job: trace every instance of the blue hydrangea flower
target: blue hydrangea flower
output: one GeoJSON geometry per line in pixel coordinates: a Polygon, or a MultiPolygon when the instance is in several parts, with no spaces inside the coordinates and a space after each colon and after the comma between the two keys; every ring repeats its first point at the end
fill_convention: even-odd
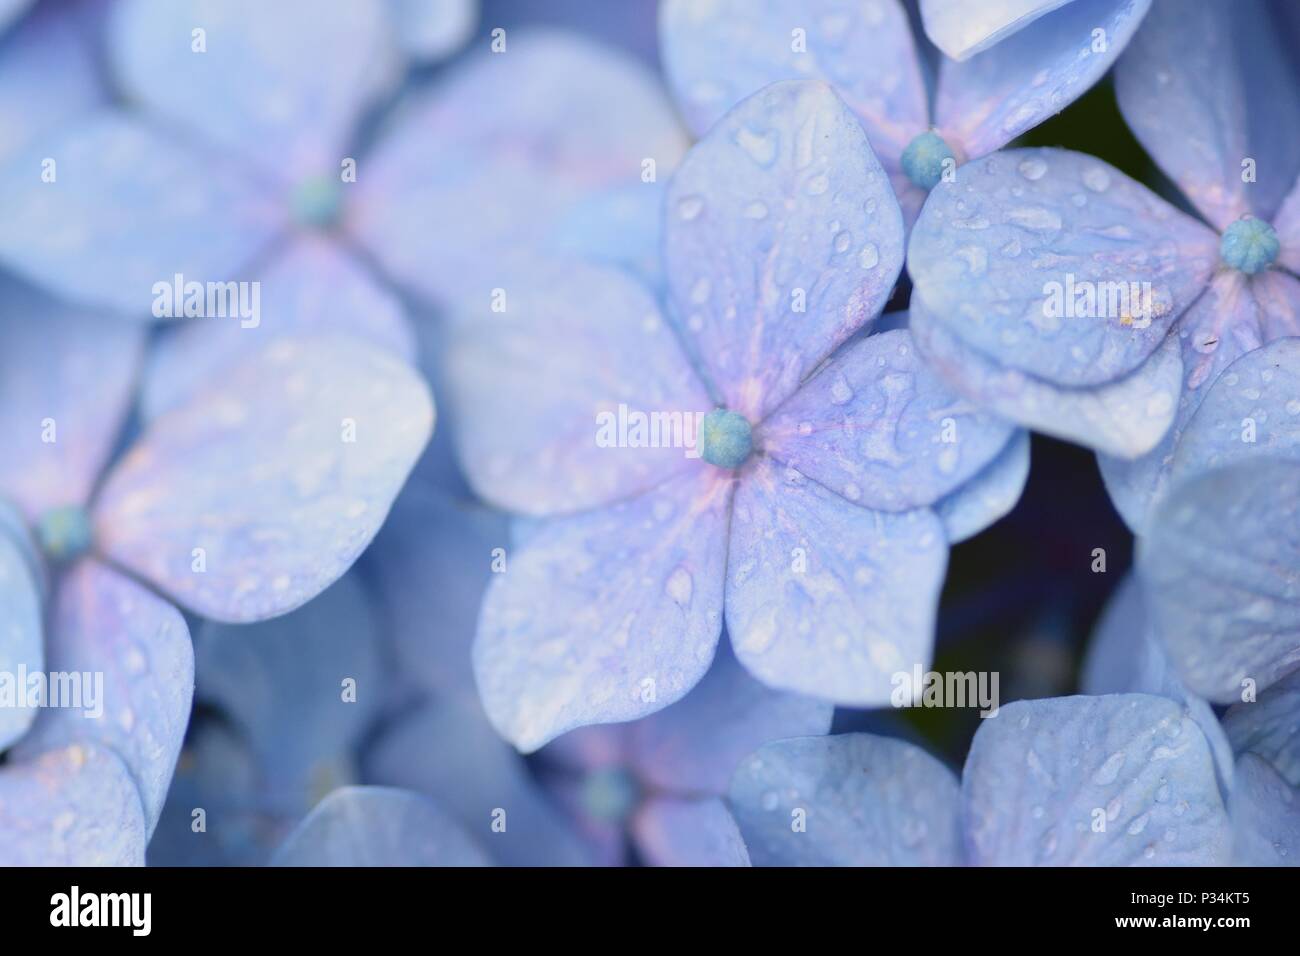
{"type": "Polygon", "coordinates": [[[0,492],[14,503],[0,524],[0,576],[8,625],[0,629],[0,661],[6,671],[104,673],[106,706],[101,719],[85,720],[80,709],[0,710],[0,747],[10,748],[0,787],[12,787],[16,796],[0,801],[9,813],[32,814],[20,824],[0,827],[0,856],[8,861],[139,862],[161,808],[189,713],[193,660],[186,623],[170,601],[208,618],[233,622],[259,620],[289,611],[319,593],[348,568],[373,537],[432,430],[433,408],[427,388],[405,365],[358,341],[328,337],[279,341],[198,390],[190,401],[156,421],[107,469],[142,356],[142,333],[136,325],[98,322],[6,279],[0,299],[9,318],[0,327],[0,429],[10,440],[0,467],[0,492]],[[343,442],[339,429],[346,418],[355,422],[357,441],[343,442]],[[48,633],[42,628],[42,589],[49,597],[48,633]],[[121,839],[100,840],[105,826],[120,828],[121,839]],[[39,789],[53,791],[46,800],[25,800],[39,789]]]}
{"type": "Polygon", "coordinates": [[[1117,94],[1127,120],[1151,153],[1209,225],[1180,212],[1102,162],[1060,150],[1015,150],[973,163],[954,183],[937,186],[915,228],[907,263],[915,285],[910,315],[917,342],[954,387],[1015,421],[1098,449],[1107,486],[1130,528],[1143,532],[1149,511],[1167,489],[1176,446],[1210,385],[1237,357],[1274,339],[1300,332],[1299,252],[1300,92],[1284,38],[1295,35],[1261,3],[1235,11],[1218,4],[1157,3],[1117,68],[1117,94]],[[1066,296],[1083,314],[1050,304],[1066,296]]]}
{"type": "Polygon", "coordinates": [[[965,405],[920,363],[905,330],[852,339],[877,317],[902,267],[903,226],[896,200],[860,126],[833,90],[818,81],[776,84],[737,106],[685,159],[668,187],[663,244],[673,320],[665,320],[655,299],[624,272],[569,261],[539,265],[530,281],[510,287],[510,306],[462,323],[446,363],[460,427],[456,438],[471,484],[491,504],[550,519],[535,529],[487,591],[475,649],[475,672],[489,717],[509,740],[530,751],[574,726],[642,717],[682,697],[708,670],[725,618],[739,661],[770,685],[858,706],[888,701],[891,674],[928,658],[950,534],[972,533],[1001,514],[982,512],[983,504],[1006,499],[994,489],[1023,480],[1025,447],[1014,429],[965,405]],[[679,441],[601,441],[596,425],[621,407],[701,423],[697,458],[679,441]],[[940,512],[955,514],[962,527],[946,528],[940,512]]]}
{"type": "Polygon", "coordinates": [[[661,49],[666,71],[688,125],[700,136],[741,99],[774,81],[817,78],[832,84],[865,128],[873,149],[890,177],[908,224],[912,223],[929,190],[955,165],[989,154],[1066,107],[1100,79],[1132,37],[1151,0],[1096,0],[958,3],[926,0],[921,7],[926,34],[946,54],[937,65],[937,81],[924,38],[914,42],[906,11],[898,0],[709,0],[668,0],[660,6],[661,49]]]}
{"type": "Polygon", "coordinates": [[[748,866],[748,853],[724,800],[732,772],[743,757],[762,744],[782,738],[825,734],[830,728],[833,709],[829,703],[769,689],[749,676],[724,644],[707,674],[684,700],[632,723],[579,728],[558,739],[539,752],[540,775],[572,815],[601,864],[625,865],[630,847],[642,863],[658,866],[748,866]]]}
{"type": "Polygon", "coordinates": [[[1012,702],[983,722],[975,736],[960,780],[946,767],[912,743],[862,733],[781,741],[760,748],[738,768],[729,791],[731,804],[755,865],[1148,865],[1159,866],[1224,864],[1232,854],[1232,826],[1218,787],[1212,755],[1198,724],[1173,700],[1141,693],[1012,702]]]}
{"type": "MultiPolygon", "coordinates": [[[[26,134],[0,169],[0,203],[7,211],[0,229],[0,262],[62,297],[137,319],[157,315],[157,283],[222,281],[237,277],[262,284],[261,312],[252,327],[231,318],[191,323],[164,341],[154,358],[144,399],[147,418],[179,405],[198,381],[283,332],[343,330],[367,338],[409,360],[416,354],[414,338],[399,299],[373,276],[364,239],[355,225],[360,206],[383,194],[384,178],[357,154],[353,138],[360,119],[396,84],[404,62],[386,1],[354,2],[324,17],[308,2],[208,4],[165,0],[126,0],[112,8],[104,28],[108,67],[125,100],[81,115],[79,121],[26,134]]],[[[402,38],[423,44],[430,39],[417,28],[400,31],[402,38]]],[[[408,18],[439,13],[410,4],[408,18]]]]}

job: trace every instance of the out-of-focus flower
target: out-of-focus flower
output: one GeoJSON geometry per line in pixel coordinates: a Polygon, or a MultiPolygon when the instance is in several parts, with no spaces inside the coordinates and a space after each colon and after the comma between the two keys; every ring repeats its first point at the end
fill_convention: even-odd
{"type": "Polygon", "coordinates": [[[117,462],[105,469],[127,410],[143,346],[139,326],[88,319],[84,311],[60,305],[7,281],[0,298],[10,317],[0,327],[0,431],[9,438],[0,467],[0,491],[16,505],[0,525],[7,626],[0,629],[0,659],[7,672],[102,674],[105,710],[93,720],[74,707],[0,709],[1,746],[12,746],[0,786],[49,791],[45,800],[4,799],[5,814],[19,815],[0,827],[0,857],[17,861],[138,862],[161,809],[189,713],[194,666],[187,628],[178,611],[154,590],[201,616],[237,623],[273,617],[308,601],[348,569],[376,532],[431,431],[434,411],[426,386],[406,366],[362,342],[334,337],[280,341],[232,367],[221,380],[199,387],[188,402],[155,420],[117,462]],[[50,593],[49,632],[41,634],[41,581],[50,593]],[[88,798],[97,789],[122,800],[88,798]],[[101,839],[104,827],[114,828],[114,839],[101,839]]]}
{"type": "Polygon", "coordinates": [[[1300,97],[1284,22],[1272,23],[1267,5],[1250,3],[1238,11],[1214,4],[1183,5],[1158,2],[1117,69],[1119,104],[1139,137],[1213,228],[1179,212],[1108,165],[1080,154],[1055,150],[1012,151],[973,163],[956,182],[936,187],[918,221],[909,250],[909,270],[915,284],[911,324],[920,346],[955,388],[1015,421],[1098,449],[1111,495],[1131,528],[1143,532],[1149,509],[1165,492],[1179,439],[1209,386],[1235,358],[1271,340],[1300,332],[1300,286],[1292,273],[1300,264],[1300,191],[1291,189],[1300,166],[1300,97]]]}
{"type": "Polygon", "coordinates": [[[1196,722],[1174,701],[1142,693],[1012,702],[980,724],[960,779],[916,745],[861,733],[777,742],[758,749],[737,771],[730,789],[731,804],[755,865],[1214,865],[1229,861],[1232,826],[1220,794],[1210,749],[1196,722]]]}
{"type": "Polygon", "coordinates": [[[832,84],[865,128],[873,149],[888,173],[909,226],[935,183],[952,175],[958,165],[992,152],[1064,108],[1099,80],[1127,43],[1149,7],[1150,0],[1070,0],[1051,2],[961,4],[929,1],[921,6],[927,35],[950,55],[940,59],[932,106],[927,88],[929,65],[919,55],[903,5],[897,0],[664,0],[660,20],[661,44],[667,74],[689,126],[701,136],[738,101],[777,80],[818,78],[832,84]]]}
{"type": "Polygon", "coordinates": [[[539,265],[531,280],[511,287],[508,307],[460,324],[446,370],[461,426],[457,439],[471,483],[486,500],[517,513],[553,517],[535,529],[487,591],[475,652],[477,682],[492,722],[522,750],[532,750],[574,726],[642,717],[681,698],[706,673],[725,619],[740,663],[769,685],[860,706],[889,700],[891,674],[928,658],[949,539],[972,533],[1002,514],[980,511],[1000,497],[988,487],[1023,478],[1025,449],[1014,429],[967,406],[927,372],[903,330],[848,342],[879,315],[901,267],[903,230],[897,202],[858,122],[828,85],[816,82],[778,83],[741,104],[688,154],[672,180],[665,203],[665,261],[674,319],[666,322],[653,298],[624,273],[571,262],[539,265]],[[628,410],[690,428],[692,438],[623,434],[616,420],[628,410]],[[962,528],[947,529],[939,512],[970,490],[962,528]]]}

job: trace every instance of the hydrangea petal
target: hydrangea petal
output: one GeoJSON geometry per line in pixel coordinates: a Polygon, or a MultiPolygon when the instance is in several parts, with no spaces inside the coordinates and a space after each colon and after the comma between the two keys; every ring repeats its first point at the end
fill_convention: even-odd
{"type": "Polygon", "coordinates": [[[76,743],[0,767],[0,866],[143,866],[147,834],[137,786],[121,760],[109,749],[90,743],[76,743]]]}
{"type": "Polygon", "coordinates": [[[17,20],[34,0],[0,0],[0,30],[7,28],[13,21],[17,20]]]}
{"type": "Polygon", "coordinates": [[[775,739],[818,735],[830,731],[833,705],[811,698],[774,690],[751,678],[724,643],[718,650],[709,672],[687,696],[675,704],[628,726],[629,759],[642,781],[667,792],[725,795],[732,775],[740,761],[760,745],[775,739]]]}
{"type": "Polygon", "coordinates": [[[1300,469],[1294,461],[1256,459],[1198,474],[1176,486],[1153,515],[1148,534],[1138,541],[1137,565],[1147,591],[1148,606],[1175,663],[1188,687],[1214,702],[1236,702],[1247,680],[1263,690],[1300,664],[1300,469]]]}
{"type": "Polygon", "coordinates": [[[1270,220],[1300,171],[1300,84],[1284,32],[1278,29],[1270,4],[1185,4],[1170,0],[1155,0],[1152,11],[1116,68],[1116,94],[1123,116],[1141,144],[1212,225],[1221,230],[1248,211],[1270,220]],[[1244,162],[1252,159],[1253,182],[1246,182],[1244,162]]]}
{"type": "Polygon", "coordinates": [[[1206,701],[1188,690],[1173,668],[1165,648],[1153,630],[1144,604],[1141,587],[1135,575],[1125,577],[1111,595],[1094,630],[1084,662],[1080,685],[1082,692],[1093,695],[1128,693],[1144,693],[1167,697],[1181,704],[1203,733],[1211,749],[1224,795],[1230,791],[1233,774],[1233,751],[1223,727],[1206,701]]]}
{"type": "Polygon", "coordinates": [[[1281,777],[1265,760],[1248,753],[1239,762],[1237,770],[1238,781],[1231,803],[1233,830],[1233,866],[1300,866],[1300,791],[1281,777]]]}
{"type": "Polygon", "coordinates": [[[920,748],[900,740],[860,733],[776,741],[758,749],[737,769],[730,790],[730,804],[755,866],[944,866],[960,864],[962,852],[958,821],[958,781],[951,771],[920,748]]]}
{"type": "Polygon", "coordinates": [[[376,282],[365,268],[336,243],[307,232],[298,237],[261,275],[257,314],[254,318],[235,317],[198,320],[168,331],[152,350],[143,385],[142,412],[149,419],[183,404],[205,382],[217,376],[225,368],[284,334],[346,333],[357,336],[409,362],[415,362],[417,350],[414,332],[397,297],[376,282]]]}
{"type": "Polygon", "coordinates": [[[632,832],[643,858],[650,866],[685,867],[745,867],[750,865],[748,853],[738,827],[723,802],[717,798],[683,799],[657,796],[641,806],[632,821],[632,832]]]}
{"type": "Polygon", "coordinates": [[[935,108],[936,123],[949,143],[970,158],[989,154],[1069,105],[1100,80],[1132,38],[1152,0],[1075,0],[961,63],[946,59],[940,65],[935,108]]]}
{"type": "Polygon", "coordinates": [[[1300,786],[1300,668],[1261,692],[1255,700],[1237,702],[1224,715],[1223,726],[1234,750],[1238,755],[1249,752],[1261,756],[1276,768],[1292,786],[1300,786]]]}
{"type": "Polygon", "coordinates": [[[892,674],[930,663],[938,597],[947,560],[947,543],[940,520],[928,508],[894,514],[861,507],[789,469],[764,459],[743,477],[733,511],[727,572],[726,621],[737,657],[749,671],[766,684],[854,706],[881,706],[890,700],[892,674]]]}
{"type": "Polygon", "coordinates": [[[1181,436],[1171,468],[1171,483],[1202,471],[1258,457],[1300,459],[1300,338],[1283,338],[1243,355],[1229,366],[1212,385],[1181,436]]]}
{"type": "Polygon", "coordinates": [[[702,464],[696,470],[608,508],[548,522],[512,557],[507,574],[495,576],[486,593],[474,649],[474,666],[484,707],[497,730],[526,753],[576,726],[638,718],[675,702],[700,681],[712,660],[721,629],[727,517],[731,498],[731,479],[702,464]]]}
{"type": "Polygon", "coordinates": [[[1198,301],[1180,318],[1177,328],[1183,363],[1184,382],[1172,426],[1155,448],[1133,460],[1105,454],[1099,455],[1099,467],[1113,503],[1130,528],[1140,533],[1144,528],[1153,505],[1166,495],[1175,451],[1187,425],[1223,369],[1240,356],[1262,345],[1266,333],[1256,298],[1251,289],[1255,286],[1238,272],[1226,270],[1216,275],[1198,301]]]}
{"type": "Polygon", "coordinates": [[[1277,262],[1295,272],[1300,273],[1300,176],[1281,205],[1273,224],[1280,243],[1277,262]]]}
{"type": "Polygon", "coordinates": [[[756,422],[786,399],[832,350],[880,314],[898,276],[903,256],[903,220],[888,180],[855,117],[827,84],[813,81],[791,81],[772,85],[739,104],[689,153],[670,183],[665,210],[665,259],[673,300],[692,346],[728,408],[756,422]]]}
{"type": "Polygon", "coordinates": [[[483,593],[495,567],[509,569],[511,545],[505,516],[495,511],[455,500],[415,479],[407,484],[365,558],[367,574],[384,615],[384,630],[392,646],[401,675],[418,687],[441,695],[477,699],[473,683],[471,649],[483,593]]]}
{"type": "Polygon", "coordinates": [[[0,178],[0,204],[7,212],[0,224],[0,259],[19,273],[64,296],[140,319],[167,310],[179,315],[185,302],[168,305],[161,292],[172,288],[177,273],[187,282],[225,281],[247,264],[280,228],[284,214],[257,184],[117,110],[104,110],[11,157],[0,178]],[[56,181],[42,180],[42,157],[56,158],[56,181]]]}
{"type": "MultiPolygon", "coordinates": [[[[81,20],[86,4],[67,2],[58,4],[43,4],[0,42],[0,163],[80,114],[88,112],[104,103],[105,95],[95,62],[93,38],[81,20]],[[58,62],[59,68],[53,71],[49,64],[58,62]]],[[[0,8],[0,30],[4,29],[5,11],[0,8]]]]}
{"type": "Polygon", "coordinates": [[[644,160],[654,160],[656,178],[667,176],[686,149],[686,138],[656,77],[632,59],[564,32],[535,28],[510,31],[506,56],[482,51],[401,111],[369,159],[348,212],[349,228],[399,282],[437,303],[487,302],[494,288],[503,286],[498,259],[504,251],[549,242],[558,219],[577,201],[612,187],[641,182],[644,160]],[[455,229],[429,229],[429,223],[456,223],[455,229]]]}
{"type": "Polygon", "coordinates": [[[1133,457],[1145,453],[1158,443],[1171,424],[1182,387],[1182,364],[1177,341],[1169,336],[1149,360],[1130,375],[1099,387],[1065,388],[1000,365],[965,344],[932,315],[915,295],[910,307],[910,328],[915,342],[937,373],[955,390],[1007,418],[1029,428],[1119,456],[1133,457]]]}
{"type": "Polygon", "coordinates": [[[220,149],[257,165],[263,173],[286,185],[308,175],[337,174],[353,126],[376,89],[375,76],[395,71],[396,45],[385,0],[356,0],[323,17],[312,0],[283,0],[274,4],[249,0],[226,0],[219,4],[198,0],[125,0],[110,21],[107,38],[110,63],[125,94],[166,121],[192,131],[220,149]],[[194,51],[201,39],[205,50],[194,51]]]}
{"type": "Polygon", "coordinates": [[[637,493],[691,467],[699,416],[713,404],[651,294],[629,276],[613,268],[561,262],[538,263],[525,284],[509,289],[506,313],[477,315],[457,328],[445,365],[457,427],[458,450],[472,487],[488,501],[515,512],[543,515],[594,507],[637,493]]]}
{"type": "Polygon", "coordinates": [[[344,787],[331,793],[290,834],[271,860],[273,866],[308,867],[485,866],[491,863],[483,851],[438,804],[416,793],[384,787],[344,787]]]}
{"type": "Polygon", "coordinates": [[[36,710],[18,704],[17,694],[25,694],[26,684],[16,676],[23,671],[29,674],[44,671],[44,647],[39,587],[24,549],[13,537],[7,528],[0,528],[0,702],[0,754],[25,734],[37,715],[36,710]],[[13,682],[7,692],[15,695],[14,701],[2,700],[7,694],[3,684],[13,682]]]}
{"type": "Polygon", "coordinates": [[[343,574],[373,538],[432,431],[434,410],[426,384],[402,362],[356,339],[321,335],[310,340],[281,338],[206,386],[185,405],[155,420],[109,475],[96,501],[93,518],[97,543],[106,555],[157,585],[189,609],[216,620],[240,624],[288,612],[312,598],[343,574]],[[247,467],[232,477],[231,461],[247,467]]]}
{"type": "Polygon", "coordinates": [[[139,788],[148,833],[152,834],[161,812],[189,720],[194,683],[194,657],[188,628],[180,612],[145,588],[93,559],[74,564],[59,580],[51,620],[48,648],[49,671],[82,675],[82,707],[46,708],[15,753],[35,754],[61,744],[92,740],[113,749],[125,762],[139,788]],[[100,687],[87,686],[91,675],[103,675],[100,687]]]}
{"type": "Polygon", "coordinates": [[[198,670],[197,698],[214,706],[243,731],[257,759],[260,784],[268,804],[290,813],[306,810],[322,793],[356,778],[352,755],[388,695],[380,657],[378,625],[368,594],[354,573],[342,577],[316,598],[290,614],[251,625],[204,624],[196,642],[198,670]]]}
{"type": "Polygon", "coordinates": [[[907,264],[915,286],[912,310],[920,299],[927,310],[964,343],[1007,366],[1066,387],[1098,385],[1132,372],[1158,348],[1176,317],[1199,296],[1217,261],[1217,236],[1101,160],[1065,149],[1011,149],[968,163],[953,183],[940,183],[931,194],[912,233],[907,264]]]}
{"type": "Polygon", "coordinates": [[[508,866],[579,866],[589,864],[585,848],[556,807],[551,804],[530,775],[521,756],[492,729],[476,700],[436,700],[428,703],[394,723],[369,749],[364,763],[367,781],[422,792],[446,807],[470,833],[475,834],[498,862],[508,866]],[[505,830],[493,826],[504,812],[505,830]]]}
{"type": "Polygon", "coordinates": [[[448,56],[464,46],[473,34],[478,20],[478,0],[388,0],[394,24],[403,48],[408,54],[422,61],[435,61],[448,56]]]}
{"type": "Polygon", "coordinates": [[[1012,702],[1002,707],[999,717],[981,722],[965,765],[962,789],[962,811],[971,863],[978,865],[1114,866],[1119,865],[1215,865],[1225,863],[1230,847],[1228,823],[1209,748],[1195,722],[1172,700],[1143,693],[1012,702]]]}
{"type": "Polygon", "coordinates": [[[1009,513],[1019,501],[1028,477],[1030,462],[1030,445],[1029,432],[1018,428],[996,458],[963,486],[935,504],[934,509],[943,523],[950,544],[959,543],[976,535],[1009,513]]]}
{"type": "Polygon", "coordinates": [[[30,523],[54,507],[85,504],[111,451],[129,407],[144,346],[144,333],[139,327],[108,321],[83,309],[63,305],[12,280],[0,277],[0,420],[0,434],[5,435],[5,453],[0,456],[0,493],[18,505],[30,523]]]}
{"type": "Polygon", "coordinates": [[[897,512],[933,503],[957,489],[986,467],[1005,447],[1015,427],[980,410],[950,390],[919,357],[908,331],[900,330],[869,336],[844,348],[763,423],[758,443],[770,457],[867,507],[897,512]]]}
{"type": "Polygon", "coordinates": [[[700,138],[737,103],[773,82],[816,78],[831,84],[864,126],[872,147],[888,168],[898,170],[900,155],[912,138],[928,128],[928,107],[925,89],[906,11],[898,0],[872,0],[866,3],[838,0],[717,0],[706,4],[687,0],[668,0],[659,7],[660,48],[668,78],[688,125],[700,138]]]}
{"type": "Polygon", "coordinates": [[[555,250],[557,254],[590,262],[616,266],[629,270],[646,286],[657,291],[663,286],[661,253],[662,239],[662,210],[666,185],[657,181],[651,184],[639,183],[614,187],[577,200],[557,221],[553,237],[542,247],[555,250]]]}
{"type": "Polygon", "coordinates": [[[920,11],[926,35],[949,58],[960,61],[984,50],[1029,25],[1042,16],[1066,4],[1072,0],[989,0],[973,5],[962,0],[920,0],[920,11]]]}

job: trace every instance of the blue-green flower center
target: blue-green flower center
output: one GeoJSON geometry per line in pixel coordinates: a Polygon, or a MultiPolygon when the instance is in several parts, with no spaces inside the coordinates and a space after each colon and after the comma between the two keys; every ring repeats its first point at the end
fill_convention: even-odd
{"type": "Polygon", "coordinates": [[[84,508],[77,506],[64,506],[51,509],[40,516],[35,529],[37,539],[46,556],[54,563],[63,563],[73,560],[90,549],[92,538],[90,518],[84,508]]]}
{"type": "Polygon", "coordinates": [[[1221,259],[1226,265],[1248,275],[1253,275],[1267,268],[1276,260],[1280,246],[1276,232],[1271,225],[1263,220],[1246,216],[1229,225],[1222,234],[1220,246],[1221,259]]]}
{"type": "Polygon", "coordinates": [[[748,458],[752,451],[752,429],[750,423],[742,415],[724,408],[717,408],[707,414],[701,422],[699,440],[700,456],[707,462],[721,468],[734,469],[740,467],[748,458]]]}
{"type": "Polygon", "coordinates": [[[918,135],[910,142],[901,155],[901,165],[904,172],[913,183],[927,191],[931,190],[942,178],[948,163],[955,163],[955,154],[942,137],[932,131],[927,131],[918,135]]]}
{"type": "Polygon", "coordinates": [[[582,785],[582,804],[589,815],[600,820],[617,823],[629,817],[641,800],[641,789],[636,779],[627,771],[621,768],[611,767],[592,771],[586,775],[582,785]]]}
{"type": "Polygon", "coordinates": [[[334,177],[322,175],[306,179],[299,183],[293,194],[292,201],[292,210],[295,221],[304,226],[325,229],[337,223],[342,207],[342,190],[340,182],[334,177]]]}

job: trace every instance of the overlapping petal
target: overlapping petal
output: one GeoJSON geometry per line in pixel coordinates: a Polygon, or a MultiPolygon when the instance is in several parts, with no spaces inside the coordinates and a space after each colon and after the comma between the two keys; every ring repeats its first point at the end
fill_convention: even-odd
{"type": "Polygon", "coordinates": [[[1253,753],[1265,758],[1292,786],[1300,786],[1300,668],[1263,691],[1255,699],[1234,704],[1224,716],[1223,726],[1236,754],[1253,753]]]}
{"type": "Polygon", "coordinates": [[[770,86],[739,104],[688,154],[670,184],[665,210],[665,263],[673,300],[692,348],[728,408],[756,422],[786,399],[834,348],[879,315],[892,290],[903,259],[903,220],[888,180],[856,119],[828,84],[814,81],[789,81],[770,86]]]}
{"type": "Polygon", "coordinates": [[[751,864],[742,836],[732,816],[721,799],[713,797],[691,799],[656,797],[646,802],[633,818],[632,829],[639,849],[649,865],[680,867],[744,867],[751,864]]]}
{"type": "Polygon", "coordinates": [[[921,0],[919,7],[926,34],[935,45],[953,60],[961,61],[989,47],[1029,25],[1042,16],[1066,4],[1072,0],[990,0],[974,5],[957,0],[921,0]]]}
{"type": "Polygon", "coordinates": [[[187,607],[217,621],[246,622],[282,614],[305,603],[342,575],[373,538],[432,431],[434,412],[426,384],[401,361],[354,339],[324,336],[308,340],[283,338],[236,366],[181,407],[156,419],[109,475],[93,509],[96,541],[105,555],[150,580],[187,607]],[[231,474],[231,461],[244,468],[231,474]]]}
{"type": "Polygon", "coordinates": [[[1300,792],[1285,780],[1264,760],[1252,754],[1246,754],[1237,767],[1238,781],[1231,803],[1233,831],[1233,866],[1300,866],[1300,792]]]}
{"type": "Polygon", "coordinates": [[[935,504],[934,509],[943,523],[950,544],[955,544],[974,536],[1010,512],[1019,501],[1027,480],[1030,466],[1030,437],[1027,431],[1018,429],[993,461],[964,485],[935,504]]]}
{"type": "Polygon", "coordinates": [[[25,546],[15,539],[8,528],[0,527],[0,701],[0,752],[4,751],[27,732],[37,714],[36,710],[19,704],[26,702],[27,683],[20,675],[41,673],[44,665],[44,646],[39,587],[25,546]]]}

